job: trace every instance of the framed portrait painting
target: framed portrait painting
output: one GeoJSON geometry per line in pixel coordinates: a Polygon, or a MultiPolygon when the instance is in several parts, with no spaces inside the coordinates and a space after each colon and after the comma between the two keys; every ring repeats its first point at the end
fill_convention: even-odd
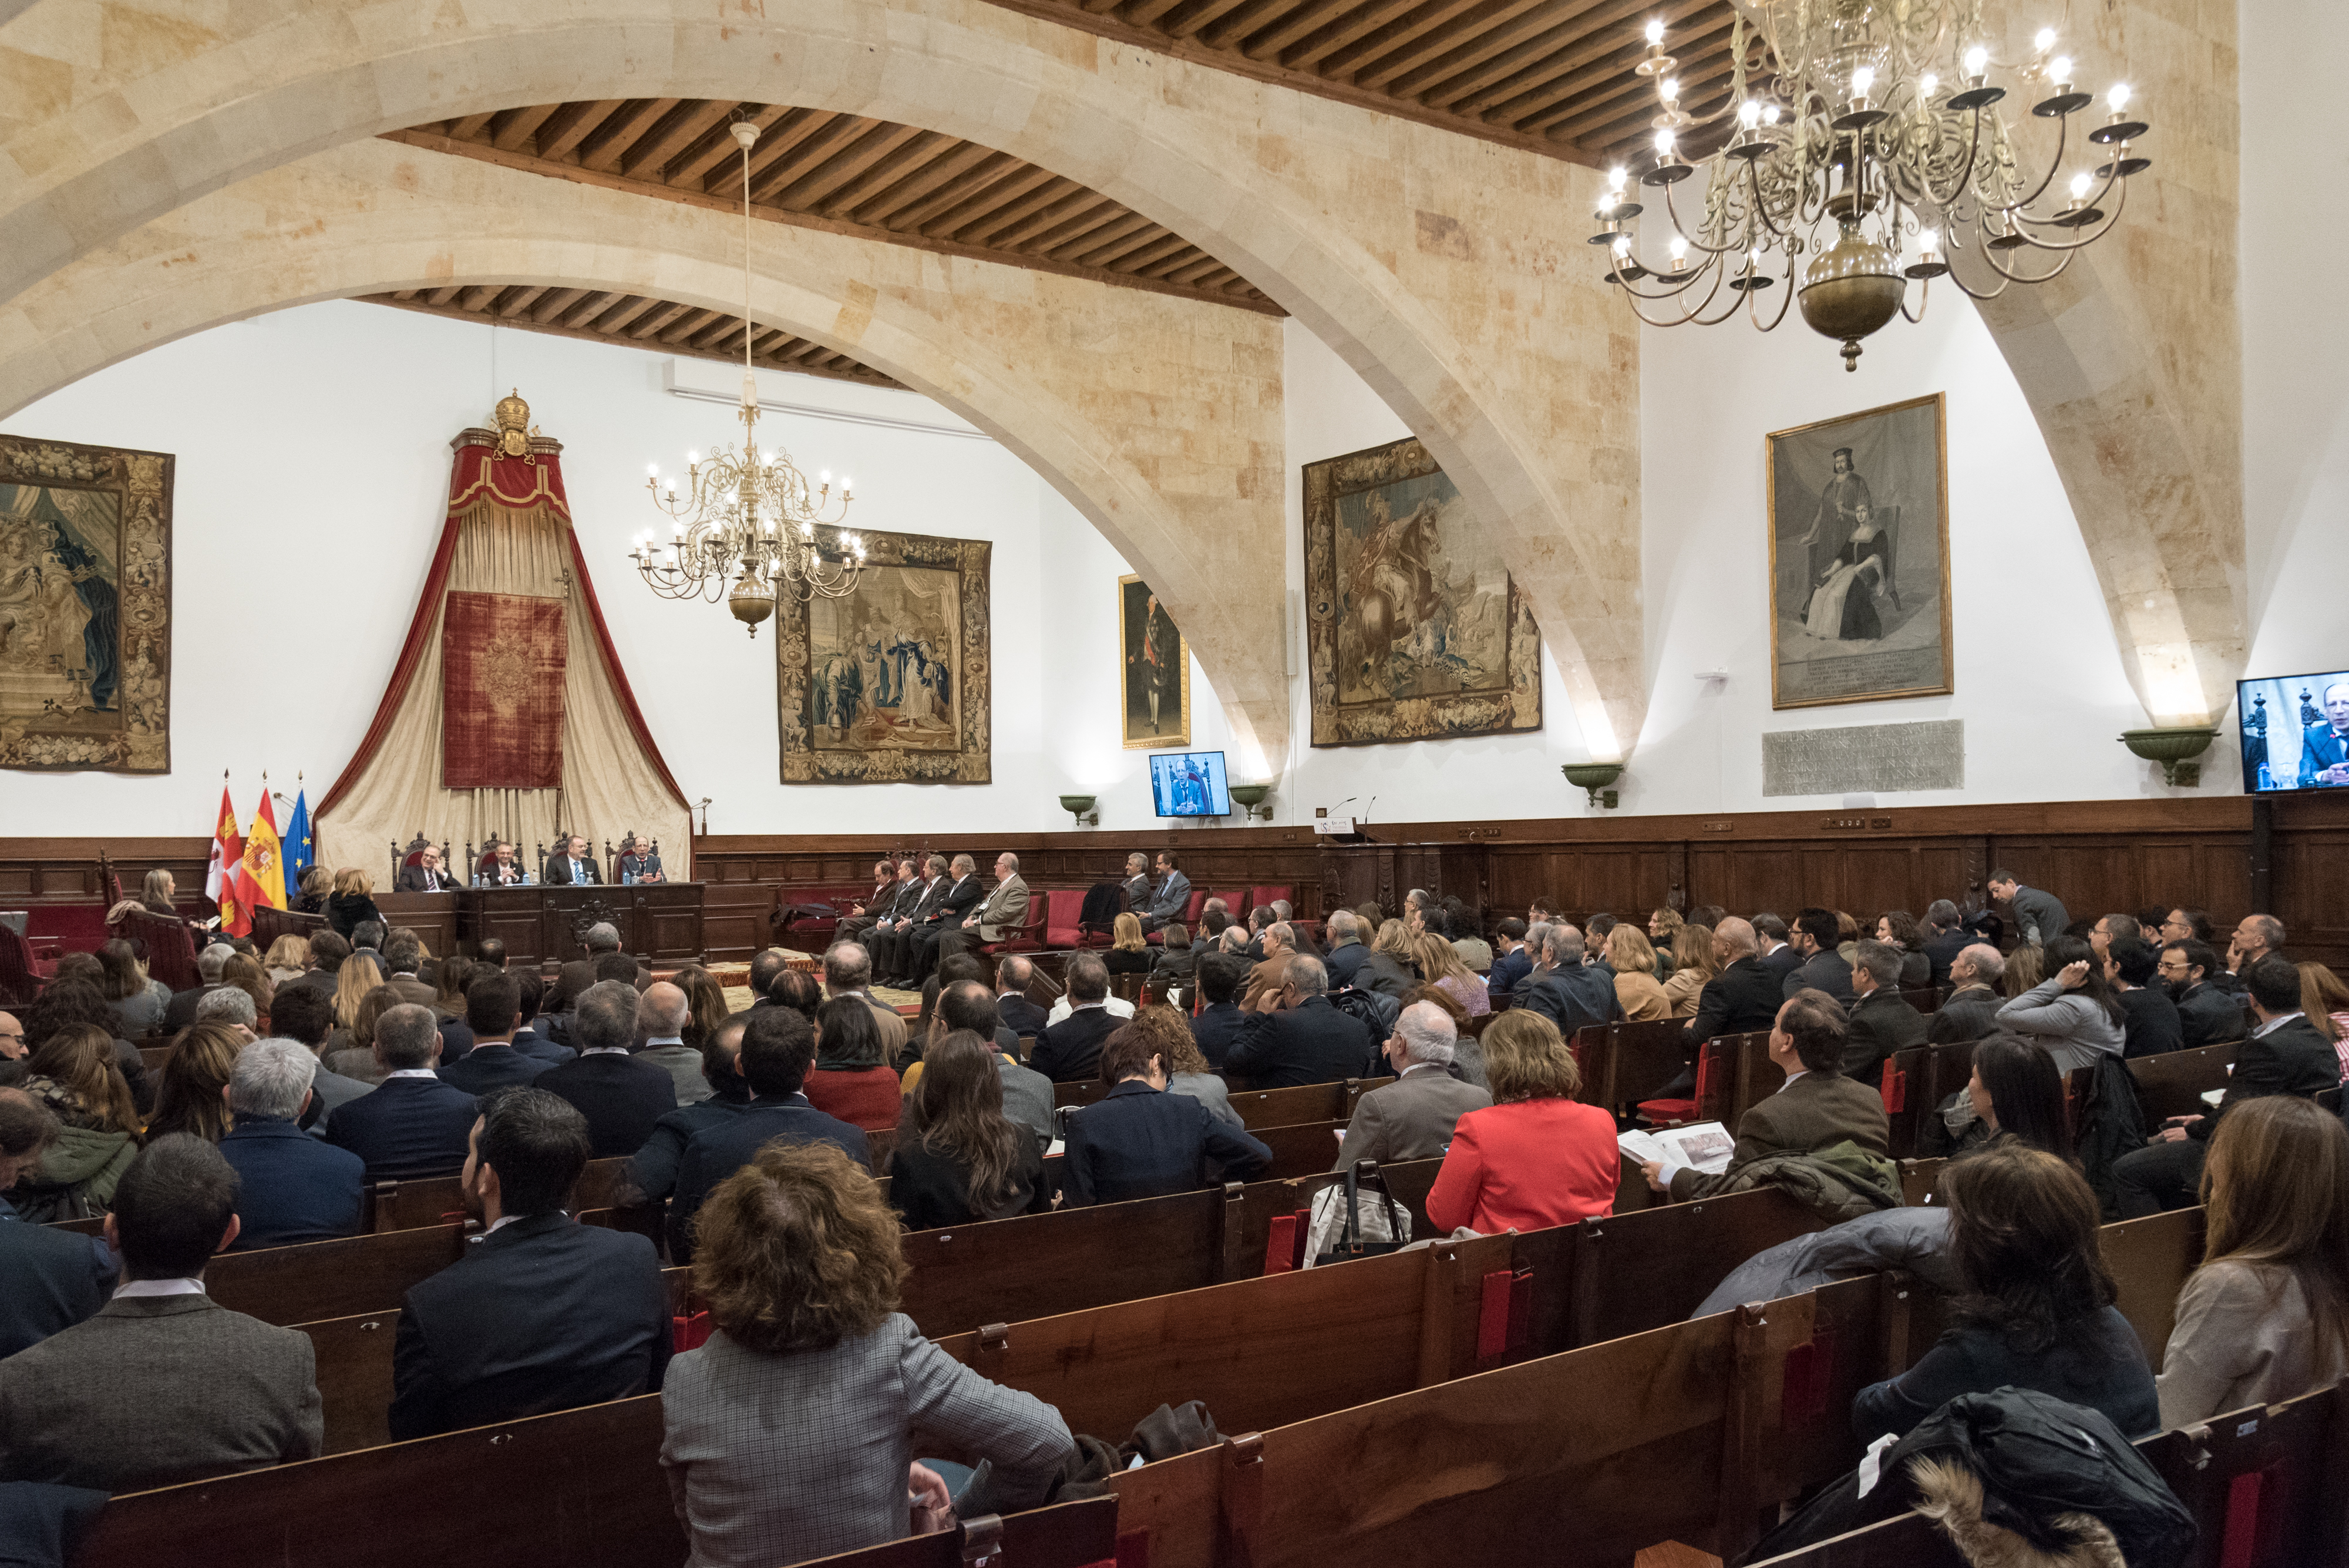
{"type": "Polygon", "coordinates": [[[1190,745],[1191,702],[1188,645],[1166,610],[1139,576],[1124,576],[1119,579],[1119,608],[1122,707],[1121,735],[1124,749],[1179,748],[1190,745]]]}
{"type": "Polygon", "coordinates": [[[162,774],[170,772],[172,499],[174,460],[171,454],[0,436],[0,766],[18,769],[162,774]]]}
{"type": "Polygon", "coordinates": [[[1944,400],[1937,394],[1768,435],[1773,708],[1782,709],[1951,693],[1953,690],[1949,566],[1944,400]]]}
{"type": "Polygon", "coordinates": [[[866,533],[866,569],[855,587],[843,597],[782,606],[777,633],[779,724],[783,783],[985,783],[990,780],[990,545],[983,541],[866,533]]]}
{"type": "Polygon", "coordinates": [[[1528,600],[1515,587],[1495,544],[1421,442],[1411,439],[1303,467],[1303,483],[1312,745],[1325,747],[1537,730],[1541,727],[1539,643],[1528,600]]]}

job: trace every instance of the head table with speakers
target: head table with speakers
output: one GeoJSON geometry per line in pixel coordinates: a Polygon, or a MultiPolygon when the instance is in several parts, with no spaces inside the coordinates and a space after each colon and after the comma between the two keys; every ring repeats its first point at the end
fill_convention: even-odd
{"type": "MultiPolygon", "coordinates": [[[[471,955],[483,938],[504,940],[510,965],[565,961],[584,955],[584,933],[595,923],[610,923],[618,932],[622,949],[658,968],[698,961],[703,952],[704,886],[695,882],[569,885],[535,884],[503,888],[465,888],[440,892],[390,892],[375,895],[375,903],[389,925],[412,928],[431,953],[471,955]]],[[[305,935],[325,924],[321,917],[262,908],[254,911],[254,940],[264,948],[281,931],[305,935]]]]}

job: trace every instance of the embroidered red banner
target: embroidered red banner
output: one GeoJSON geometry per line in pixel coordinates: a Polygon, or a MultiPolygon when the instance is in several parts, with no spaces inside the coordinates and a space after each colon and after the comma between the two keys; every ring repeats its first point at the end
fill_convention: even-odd
{"type": "Polygon", "coordinates": [[[452,591],[446,596],[443,630],[444,731],[443,785],[448,788],[544,788],[561,785],[565,652],[564,603],[557,598],[452,591]]]}

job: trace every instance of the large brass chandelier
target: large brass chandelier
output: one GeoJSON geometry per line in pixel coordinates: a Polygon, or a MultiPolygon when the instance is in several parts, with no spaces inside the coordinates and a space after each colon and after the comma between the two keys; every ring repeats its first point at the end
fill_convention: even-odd
{"type": "Polygon", "coordinates": [[[2051,279],[2120,219],[2128,178],[2150,166],[2129,147],[2148,127],[2130,115],[2127,86],[2108,88],[2108,117],[2075,146],[2071,119],[2093,105],[2052,28],[2039,32],[2030,59],[2005,71],[2035,95],[2029,115],[2054,122],[2054,149],[2039,176],[2025,172],[2014,133],[1995,109],[2009,90],[1990,81],[1992,60],[1979,0],[1748,0],[1732,24],[1732,86],[1723,105],[1701,119],[1684,109],[1661,19],[1647,24],[1647,56],[1634,67],[1657,91],[1652,164],[1638,176],[1644,200],[1660,201],[1671,229],[1667,257],[1642,258],[1634,220],[1644,211],[1616,167],[1590,243],[1607,247],[1609,276],[1644,323],[1718,325],[1743,311],[1760,330],[1774,330],[1795,298],[1812,328],[1841,342],[1847,369],[1856,369],[1862,340],[1899,315],[1921,321],[1931,280],[1944,276],[1976,299],[2051,279]],[[1697,162],[1682,157],[1682,144],[1721,123],[1726,141],[1697,162]],[[1691,214],[1678,213],[1674,187],[1701,171],[1707,176],[1691,214]],[[1787,286],[1772,313],[1759,303],[1780,282],[1787,286]],[[1920,285],[1913,314],[1906,295],[1910,281],[1920,285]],[[1951,263],[1971,248],[1975,254],[1957,272],[1951,263]]]}
{"type": "Polygon", "coordinates": [[[671,524],[666,543],[648,528],[635,539],[629,555],[646,583],[662,598],[717,600],[722,597],[750,635],[773,612],[778,597],[788,593],[800,601],[848,595],[863,577],[865,551],[861,538],[838,527],[852,501],[852,480],[841,478],[836,513],[825,514],[832,502],[832,475],[824,471],[813,484],[781,448],[762,452],[754,436],[761,410],[751,354],[756,332],[750,318],[750,151],[761,132],[758,125],[740,121],[730,128],[742,152],[744,192],[744,369],[739,417],[746,429],[740,452],[719,447],[706,460],[688,451],[683,495],[674,474],[664,480],[657,463],[649,465],[648,491],[671,524]]]}

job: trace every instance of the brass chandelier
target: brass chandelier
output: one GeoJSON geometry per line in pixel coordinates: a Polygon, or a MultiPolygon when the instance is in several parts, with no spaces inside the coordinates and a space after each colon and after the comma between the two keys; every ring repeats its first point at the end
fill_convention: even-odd
{"type": "Polygon", "coordinates": [[[827,470],[813,485],[781,448],[762,452],[754,438],[761,410],[751,356],[756,332],[750,318],[750,151],[761,132],[755,123],[737,122],[730,128],[742,152],[744,190],[744,369],[739,417],[746,429],[740,452],[719,447],[706,460],[688,451],[683,496],[675,475],[663,479],[657,463],[649,465],[648,491],[670,522],[670,537],[663,543],[650,528],[636,536],[629,554],[644,581],[662,598],[717,600],[722,597],[750,635],[773,612],[779,595],[789,594],[800,601],[845,596],[858,585],[864,568],[865,546],[857,535],[838,528],[852,501],[852,481],[842,477],[837,512],[826,516],[833,488],[827,470]]]}
{"type": "Polygon", "coordinates": [[[1920,322],[1931,280],[1943,276],[1978,300],[2055,276],[2120,219],[2128,178],[2150,166],[2129,148],[2149,128],[2129,115],[2130,88],[2120,83],[2107,89],[2108,118],[2086,132],[2061,196],[2052,197],[2073,146],[2072,119],[2093,105],[2050,28],[2037,34],[2031,58],[2007,73],[2038,94],[2030,116],[2054,121],[2054,148],[2038,178],[2024,172],[2014,134],[1995,109],[2009,90],[1993,83],[1980,0],[1757,0],[1739,6],[1731,35],[1731,89],[1721,107],[1701,119],[1684,109],[1661,19],[1647,24],[1647,56],[1634,67],[1657,91],[1652,165],[1638,176],[1671,226],[1668,261],[1642,264],[1634,221],[1644,210],[1616,167],[1589,243],[1608,247],[1608,275],[1647,325],[1721,324],[1741,311],[1763,332],[1779,326],[1794,298],[1812,328],[1840,342],[1847,371],[1856,369],[1861,341],[1899,315],[1920,322]],[[1699,162],[1682,156],[1685,139],[1728,120],[1726,141],[1699,162]],[[1702,211],[1682,219],[1673,188],[1702,169],[1702,211]],[[1971,246],[1975,282],[1951,267],[1971,246]],[[1787,286],[1771,313],[1758,303],[1778,283],[1787,286]],[[1920,285],[1913,314],[1905,296],[1910,281],[1920,285]]]}

